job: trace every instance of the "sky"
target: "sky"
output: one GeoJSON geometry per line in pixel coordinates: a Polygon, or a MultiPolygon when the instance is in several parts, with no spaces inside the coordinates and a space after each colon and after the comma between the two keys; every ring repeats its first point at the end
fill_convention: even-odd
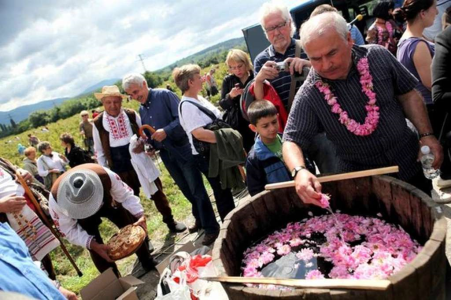
{"type": "MultiPolygon", "coordinates": [[[[156,70],[222,41],[242,36],[241,29],[259,22],[258,10],[265,1],[249,0],[210,1],[190,0],[165,1],[159,0],[76,0],[0,0],[0,25],[2,36],[0,43],[0,111],[8,111],[22,105],[27,105],[50,99],[75,96],[87,88],[105,79],[120,78],[131,72],[143,72],[143,67],[137,56],[142,55],[147,70],[156,70]]],[[[290,8],[297,5],[302,1],[280,0],[290,8]]]]}

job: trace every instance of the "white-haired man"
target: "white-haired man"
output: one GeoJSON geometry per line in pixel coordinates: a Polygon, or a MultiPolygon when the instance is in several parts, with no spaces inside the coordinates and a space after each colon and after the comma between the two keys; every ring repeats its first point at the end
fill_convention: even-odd
{"type": "Polygon", "coordinates": [[[434,168],[439,168],[443,158],[441,146],[433,134],[424,104],[420,95],[414,90],[417,80],[384,48],[376,45],[354,46],[345,21],[337,12],[326,12],[312,18],[303,24],[300,32],[302,45],[310,59],[313,68],[296,96],[284,134],[283,157],[295,180],[297,193],[304,202],[317,204],[320,197],[321,185],[315,176],[305,169],[302,149],[308,147],[315,134],[321,129],[325,130],[328,137],[337,147],[337,153],[340,158],[339,171],[353,171],[393,165],[400,166],[399,178],[412,184],[430,193],[431,184],[423,176],[420,164],[417,160],[419,153],[419,144],[429,146],[435,155],[434,168]],[[416,133],[406,124],[406,117],[415,125],[420,136],[419,141],[416,133]]]}
{"type": "MultiPolygon", "coordinates": [[[[290,91],[291,75],[295,72],[301,73],[304,66],[310,66],[310,62],[295,56],[296,41],[292,37],[294,30],[294,25],[287,7],[278,2],[275,1],[264,3],[260,10],[260,23],[267,38],[271,45],[259,54],[257,56],[254,61],[255,88],[254,88],[256,99],[261,100],[264,95],[264,81],[268,80],[276,90],[283,103],[287,108],[290,91]],[[279,72],[275,64],[279,62],[284,62],[290,66],[288,70],[279,72]]],[[[300,87],[298,81],[296,90],[300,87]]],[[[306,58],[305,53],[300,56],[306,58]]]]}
{"type": "Polygon", "coordinates": [[[143,124],[149,125],[157,130],[151,137],[151,142],[155,149],[159,150],[161,158],[168,171],[184,195],[192,204],[192,212],[196,220],[196,224],[190,228],[190,232],[194,232],[201,228],[205,229],[206,234],[203,240],[203,244],[209,245],[218,237],[219,225],[216,220],[212,206],[204,185],[201,173],[197,168],[196,164],[191,152],[191,147],[186,133],[180,124],[178,112],[178,106],[180,101],[174,93],[166,89],[149,89],[145,78],[139,74],[129,74],[124,77],[122,81],[122,85],[125,91],[134,99],[141,103],[139,111],[143,124]]]}
{"type": "MultiPolygon", "coordinates": [[[[311,66],[305,53],[301,52],[301,58],[296,57],[296,47],[300,48],[299,42],[292,38],[295,28],[293,21],[287,7],[277,1],[264,3],[260,10],[260,22],[265,34],[271,45],[259,54],[254,61],[255,85],[254,90],[256,99],[263,99],[264,93],[264,81],[268,80],[277,92],[285,107],[288,110],[295,93],[300,87],[300,82],[296,81],[293,92],[291,89],[292,75],[294,72],[301,73],[304,66],[311,66]],[[285,71],[279,71],[276,67],[276,63],[285,62],[285,65],[289,65],[289,69],[285,71]]],[[[318,133],[308,151],[309,157],[314,161],[321,173],[332,173],[336,172],[337,158],[334,147],[323,133],[318,133]]]]}

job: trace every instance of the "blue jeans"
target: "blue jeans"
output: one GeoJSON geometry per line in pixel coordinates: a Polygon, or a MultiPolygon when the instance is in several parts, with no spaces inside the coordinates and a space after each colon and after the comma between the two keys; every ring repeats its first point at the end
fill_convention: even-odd
{"type": "Polygon", "coordinates": [[[195,159],[197,167],[206,177],[210,184],[213,190],[216,201],[216,204],[221,220],[224,221],[224,219],[229,212],[235,208],[235,206],[232,193],[230,188],[226,189],[222,189],[220,179],[219,181],[219,176],[212,178],[208,177],[209,165],[209,158],[205,156],[199,155],[192,155],[195,159]]]}
{"type": "Polygon", "coordinates": [[[182,154],[186,159],[185,161],[172,154],[168,151],[164,149],[160,149],[160,156],[169,173],[184,195],[192,205],[192,213],[196,219],[200,221],[202,227],[206,233],[216,233],[219,229],[219,225],[216,219],[211,202],[206,191],[200,171],[196,167],[195,159],[192,157],[190,145],[187,144],[189,151],[183,151],[184,149],[179,149],[185,153],[182,154]]]}

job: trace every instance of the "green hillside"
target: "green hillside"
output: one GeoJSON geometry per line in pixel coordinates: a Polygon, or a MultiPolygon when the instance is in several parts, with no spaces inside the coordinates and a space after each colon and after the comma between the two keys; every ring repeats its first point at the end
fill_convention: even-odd
{"type": "MultiPolygon", "coordinates": [[[[77,128],[80,121],[79,110],[70,117],[58,120],[58,121],[47,124],[49,132],[42,132],[42,127],[30,129],[16,135],[5,137],[0,139],[0,157],[8,159],[16,165],[22,166],[22,161],[24,157],[18,154],[17,147],[19,143],[26,146],[28,145],[28,139],[27,135],[31,133],[35,135],[42,141],[49,141],[56,152],[64,154],[64,150],[59,140],[59,136],[64,132],[68,132],[73,135],[77,144],[82,145],[82,139],[77,128]]],[[[88,251],[80,247],[71,245],[66,243],[67,248],[74,258],[77,264],[84,274],[83,278],[78,277],[75,271],[59,248],[51,253],[52,258],[56,271],[58,279],[63,286],[77,293],[94,278],[98,276],[98,272],[92,262],[88,251]]],[[[161,179],[164,187],[164,191],[170,202],[175,219],[180,220],[184,220],[191,215],[191,206],[181,193],[168,173],[163,164],[158,165],[162,172],[161,179]]],[[[141,199],[147,218],[147,224],[150,238],[155,245],[162,244],[169,235],[169,231],[163,222],[160,215],[151,201],[141,194],[141,199]]],[[[227,69],[225,63],[221,63],[217,65],[211,65],[203,69],[201,73],[204,73],[214,66],[217,69],[216,76],[219,86],[221,86],[223,77],[227,74],[227,69]]],[[[137,256],[132,256],[118,262],[120,272],[125,275],[129,273],[137,256]]],[[[117,230],[110,222],[106,221],[102,223],[100,230],[104,240],[108,240],[117,230]]],[[[123,106],[137,110],[140,104],[135,100],[128,102],[124,101],[123,106]]],[[[163,82],[161,86],[165,86],[168,83],[175,88],[173,81],[171,80],[163,82]]],[[[214,103],[219,100],[219,95],[217,95],[211,99],[214,103]]],[[[86,98],[93,99],[92,95],[85,95],[86,98]]],[[[175,89],[176,93],[180,96],[180,90],[175,89]]],[[[209,188],[208,182],[204,181],[207,187],[209,188]]],[[[97,106],[101,103],[97,101],[97,106]]]]}

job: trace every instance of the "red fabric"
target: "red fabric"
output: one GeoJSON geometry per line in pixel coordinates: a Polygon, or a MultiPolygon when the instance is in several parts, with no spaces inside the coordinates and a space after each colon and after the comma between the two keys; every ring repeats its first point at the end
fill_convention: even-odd
{"type": "MultiPolygon", "coordinates": [[[[283,133],[285,127],[287,122],[288,114],[281,100],[273,86],[270,83],[266,81],[264,83],[264,94],[263,99],[269,101],[274,104],[277,109],[278,113],[279,131],[279,133],[283,133]]],[[[249,87],[249,91],[255,98],[255,96],[254,90],[255,82],[249,87]]]]}
{"type": "Polygon", "coordinates": [[[93,113],[92,114],[92,119],[93,119],[99,115],[99,113],[95,112],[93,113]]]}
{"type": "Polygon", "coordinates": [[[27,193],[24,193],[23,197],[25,198],[27,202],[27,206],[30,208],[37,214],[37,210],[36,208],[29,197],[27,193]]]}

